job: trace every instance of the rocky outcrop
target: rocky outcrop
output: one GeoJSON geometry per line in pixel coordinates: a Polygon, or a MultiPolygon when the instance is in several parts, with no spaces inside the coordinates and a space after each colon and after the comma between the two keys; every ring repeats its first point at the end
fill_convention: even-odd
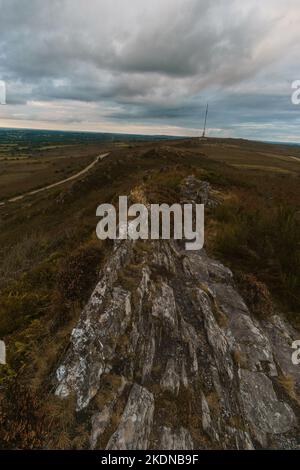
{"type": "Polygon", "coordinates": [[[149,438],[152,426],[154,410],[154,396],[147,389],[136,384],[134,384],[130,393],[127,404],[117,429],[110,439],[106,448],[109,450],[140,450],[147,449],[149,445],[149,438]]]}
{"type": "Polygon", "coordinates": [[[162,427],[160,438],[160,450],[193,450],[193,442],[190,433],[185,428],[181,427],[177,430],[173,430],[167,427],[162,427]]]}
{"type": "Polygon", "coordinates": [[[6,347],[4,341],[0,340],[0,364],[6,364],[6,347]]]}
{"type": "MultiPolygon", "coordinates": [[[[290,393],[282,384],[282,376],[289,375],[297,390],[300,384],[299,370],[291,362],[291,344],[298,334],[277,314],[263,321],[253,316],[236,289],[231,271],[216,260],[210,258],[204,251],[185,251],[184,245],[173,241],[124,241],[116,243],[113,254],[104,268],[100,279],[71,336],[71,346],[57,372],[56,394],[63,398],[73,393],[77,394],[77,411],[93,409],[94,398],[106,397],[98,413],[93,413],[90,425],[92,448],[123,449],[207,449],[299,448],[298,420],[299,405],[295,394],[290,393]],[[118,387],[107,389],[105,384],[108,376],[118,377],[118,387]]],[[[208,184],[198,187],[195,178],[190,178],[185,184],[184,200],[210,202],[208,184]]]]}

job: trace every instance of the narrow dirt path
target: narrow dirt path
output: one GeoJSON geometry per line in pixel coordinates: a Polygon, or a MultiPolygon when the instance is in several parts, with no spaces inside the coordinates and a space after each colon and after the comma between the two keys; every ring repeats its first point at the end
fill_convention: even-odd
{"type": "Polygon", "coordinates": [[[299,162],[300,162],[300,158],[299,157],[291,156],[289,154],[289,158],[290,158],[299,162]]]}
{"type": "Polygon", "coordinates": [[[71,176],[59,181],[43,187],[14,197],[7,200],[8,201],[0,202],[0,206],[4,206],[6,203],[11,202],[16,202],[23,199],[24,197],[36,194],[46,190],[51,189],[58,186],[68,182],[76,179],[87,172],[96,164],[100,161],[101,161],[109,155],[109,153],[105,153],[98,156],[96,158],[93,162],[86,167],[75,174],[71,176]]]}

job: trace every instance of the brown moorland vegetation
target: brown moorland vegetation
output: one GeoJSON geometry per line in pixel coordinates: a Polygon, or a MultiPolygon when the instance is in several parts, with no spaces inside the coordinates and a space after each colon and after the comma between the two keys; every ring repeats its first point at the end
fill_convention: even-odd
{"type": "MultiPolygon", "coordinates": [[[[300,196],[299,185],[300,163],[289,156],[300,157],[300,151],[295,148],[243,141],[211,139],[205,140],[191,139],[179,141],[140,143],[106,146],[111,155],[81,178],[58,188],[0,207],[0,336],[7,344],[8,364],[0,367],[0,398],[1,402],[0,423],[0,439],[2,447],[27,448],[41,448],[50,442],[53,448],[81,448],[87,445],[85,422],[82,416],[74,417],[67,406],[61,409],[60,404],[52,397],[54,371],[68,345],[69,335],[83,306],[96,282],[98,272],[112,248],[112,242],[101,243],[95,238],[96,208],[102,202],[116,202],[119,195],[128,194],[133,187],[142,183],[150,202],[175,202],[183,177],[192,174],[209,182],[224,201],[217,209],[206,211],[206,249],[232,269],[241,292],[254,311],[261,315],[268,315],[273,309],[280,308],[296,326],[300,327],[300,300],[299,295],[300,273],[300,196]],[[9,407],[11,402],[18,403],[18,407],[9,407]],[[79,433],[83,441],[78,442],[79,433]]],[[[89,148],[80,165],[104,150],[100,145],[89,148]]],[[[126,283],[133,281],[136,271],[132,266],[132,272],[120,273],[126,283]]],[[[77,168],[69,154],[72,172],[77,168]]],[[[76,153],[86,152],[78,145],[76,153]]],[[[39,169],[37,165],[36,179],[40,180],[39,169]]]]}

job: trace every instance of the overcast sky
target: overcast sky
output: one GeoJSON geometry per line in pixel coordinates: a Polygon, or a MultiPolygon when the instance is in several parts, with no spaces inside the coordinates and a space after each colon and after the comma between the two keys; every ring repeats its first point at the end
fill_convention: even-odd
{"type": "Polygon", "coordinates": [[[208,125],[209,135],[285,141],[300,141],[300,107],[291,103],[291,83],[300,78],[300,0],[69,0],[0,0],[0,79],[5,80],[7,87],[7,106],[0,106],[0,126],[157,134],[198,135],[203,122],[206,101],[210,106],[208,125]]]}

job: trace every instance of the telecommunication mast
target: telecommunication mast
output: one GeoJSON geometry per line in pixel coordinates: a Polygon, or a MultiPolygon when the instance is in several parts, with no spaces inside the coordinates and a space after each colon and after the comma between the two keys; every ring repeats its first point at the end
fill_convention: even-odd
{"type": "Polygon", "coordinates": [[[202,138],[205,138],[206,130],[207,119],[208,113],[208,105],[207,103],[205,115],[204,126],[203,131],[202,138]]]}

